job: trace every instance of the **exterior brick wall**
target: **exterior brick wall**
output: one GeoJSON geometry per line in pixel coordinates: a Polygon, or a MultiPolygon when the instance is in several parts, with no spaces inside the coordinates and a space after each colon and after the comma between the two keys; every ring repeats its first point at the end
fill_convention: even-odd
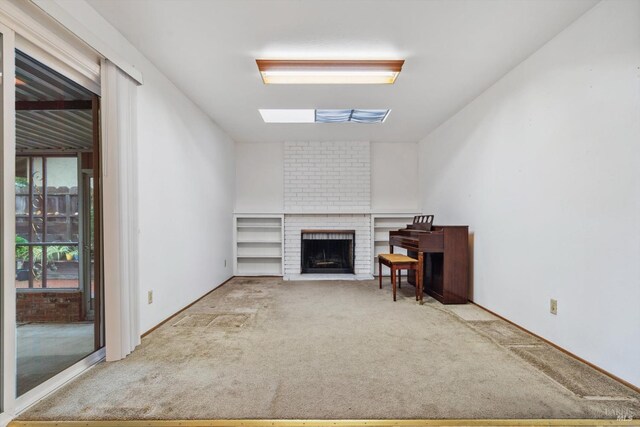
{"type": "Polygon", "coordinates": [[[78,291],[44,290],[17,290],[16,299],[16,319],[18,323],[36,322],[63,323],[77,322],[82,320],[82,293],[78,291]]]}

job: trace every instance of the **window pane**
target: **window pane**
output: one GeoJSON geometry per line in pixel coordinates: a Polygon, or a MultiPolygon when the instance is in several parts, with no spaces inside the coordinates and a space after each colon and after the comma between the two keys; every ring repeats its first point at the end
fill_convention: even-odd
{"type": "Polygon", "coordinates": [[[30,231],[30,225],[28,217],[16,217],[16,242],[20,238],[24,239],[26,243],[29,241],[30,231]]]}
{"type": "Polygon", "coordinates": [[[23,215],[27,216],[29,212],[29,208],[28,195],[20,195],[16,194],[16,215],[23,215]]]}
{"type": "Polygon", "coordinates": [[[43,216],[44,209],[43,196],[43,159],[40,157],[33,157],[32,162],[31,178],[32,180],[32,204],[33,216],[36,217],[43,216]]]}
{"type": "Polygon", "coordinates": [[[78,249],[77,245],[64,246],[48,246],[47,251],[47,275],[46,288],[71,288],[75,289],[79,288],[79,264],[78,249]]]}
{"type": "Polygon", "coordinates": [[[74,157],[51,157],[46,159],[47,210],[47,242],[78,242],[78,159],[74,157]]]}
{"type": "Polygon", "coordinates": [[[30,229],[31,237],[29,240],[32,242],[43,242],[44,223],[43,218],[38,218],[34,217],[31,224],[30,229]]]}
{"type": "Polygon", "coordinates": [[[47,184],[48,188],[59,188],[64,192],[69,193],[69,189],[73,188],[72,194],[77,194],[78,178],[78,161],[76,157],[47,157],[47,184]]]}
{"type": "Polygon", "coordinates": [[[53,217],[63,215],[67,212],[67,208],[68,204],[66,195],[58,192],[53,192],[49,189],[47,196],[47,217],[53,217]]]}
{"type": "Polygon", "coordinates": [[[73,241],[70,239],[71,233],[71,229],[72,225],[70,219],[63,217],[47,217],[47,233],[46,242],[66,242],[73,241]]]}
{"type": "Polygon", "coordinates": [[[43,288],[43,279],[42,275],[43,271],[43,259],[44,251],[42,246],[31,246],[32,254],[32,261],[29,266],[32,278],[33,284],[33,288],[43,288]]]}
{"type": "Polygon", "coordinates": [[[16,170],[15,189],[16,195],[20,194],[25,195],[29,193],[29,174],[30,176],[29,167],[29,158],[25,157],[17,157],[15,162],[16,166],[16,170]]]}

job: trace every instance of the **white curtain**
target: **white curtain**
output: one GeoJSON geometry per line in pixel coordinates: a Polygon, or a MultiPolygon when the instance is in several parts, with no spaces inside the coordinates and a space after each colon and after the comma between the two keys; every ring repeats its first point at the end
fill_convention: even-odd
{"type": "Polygon", "coordinates": [[[104,59],[101,66],[101,89],[102,155],[103,223],[105,331],[106,357],[107,361],[119,360],[130,354],[140,342],[138,298],[138,224],[136,159],[136,83],[126,74],[109,61],[104,59]]]}

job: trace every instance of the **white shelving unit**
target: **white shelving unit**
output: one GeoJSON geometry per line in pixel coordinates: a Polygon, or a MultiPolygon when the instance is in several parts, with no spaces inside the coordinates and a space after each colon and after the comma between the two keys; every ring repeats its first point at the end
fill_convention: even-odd
{"type": "Polygon", "coordinates": [[[283,215],[235,215],[234,220],[234,275],[243,276],[262,275],[283,276],[283,244],[284,240],[283,215]]]}
{"type": "MultiPolygon", "coordinates": [[[[389,253],[389,231],[404,228],[413,221],[413,217],[419,214],[411,213],[403,213],[399,214],[372,214],[372,232],[373,240],[372,248],[373,266],[373,275],[378,277],[378,267],[377,256],[381,253],[389,253]]],[[[394,252],[400,254],[406,254],[406,250],[398,247],[394,247],[394,252]]],[[[389,269],[383,265],[383,276],[389,276],[389,269]]]]}

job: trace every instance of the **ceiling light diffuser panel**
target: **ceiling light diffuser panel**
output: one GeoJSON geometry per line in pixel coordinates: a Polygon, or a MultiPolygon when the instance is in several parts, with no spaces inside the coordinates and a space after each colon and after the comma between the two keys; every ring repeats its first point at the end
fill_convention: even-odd
{"type": "Polygon", "coordinates": [[[367,123],[382,123],[386,118],[390,110],[363,110],[359,109],[345,110],[337,110],[317,109],[315,112],[315,123],[339,123],[344,122],[367,123]]]}
{"type": "Polygon", "coordinates": [[[256,61],[264,84],[393,84],[402,69],[405,60],[270,60],[260,59],[256,61]]]}
{"type": "Polygon", "coordinates": [[[389,114],[390,110],[386,109],[292,109],[260,109],[259,111],[265,123],[345,123],[349,122],[358,123],[381,123],[385,121],[389,114]]]}

